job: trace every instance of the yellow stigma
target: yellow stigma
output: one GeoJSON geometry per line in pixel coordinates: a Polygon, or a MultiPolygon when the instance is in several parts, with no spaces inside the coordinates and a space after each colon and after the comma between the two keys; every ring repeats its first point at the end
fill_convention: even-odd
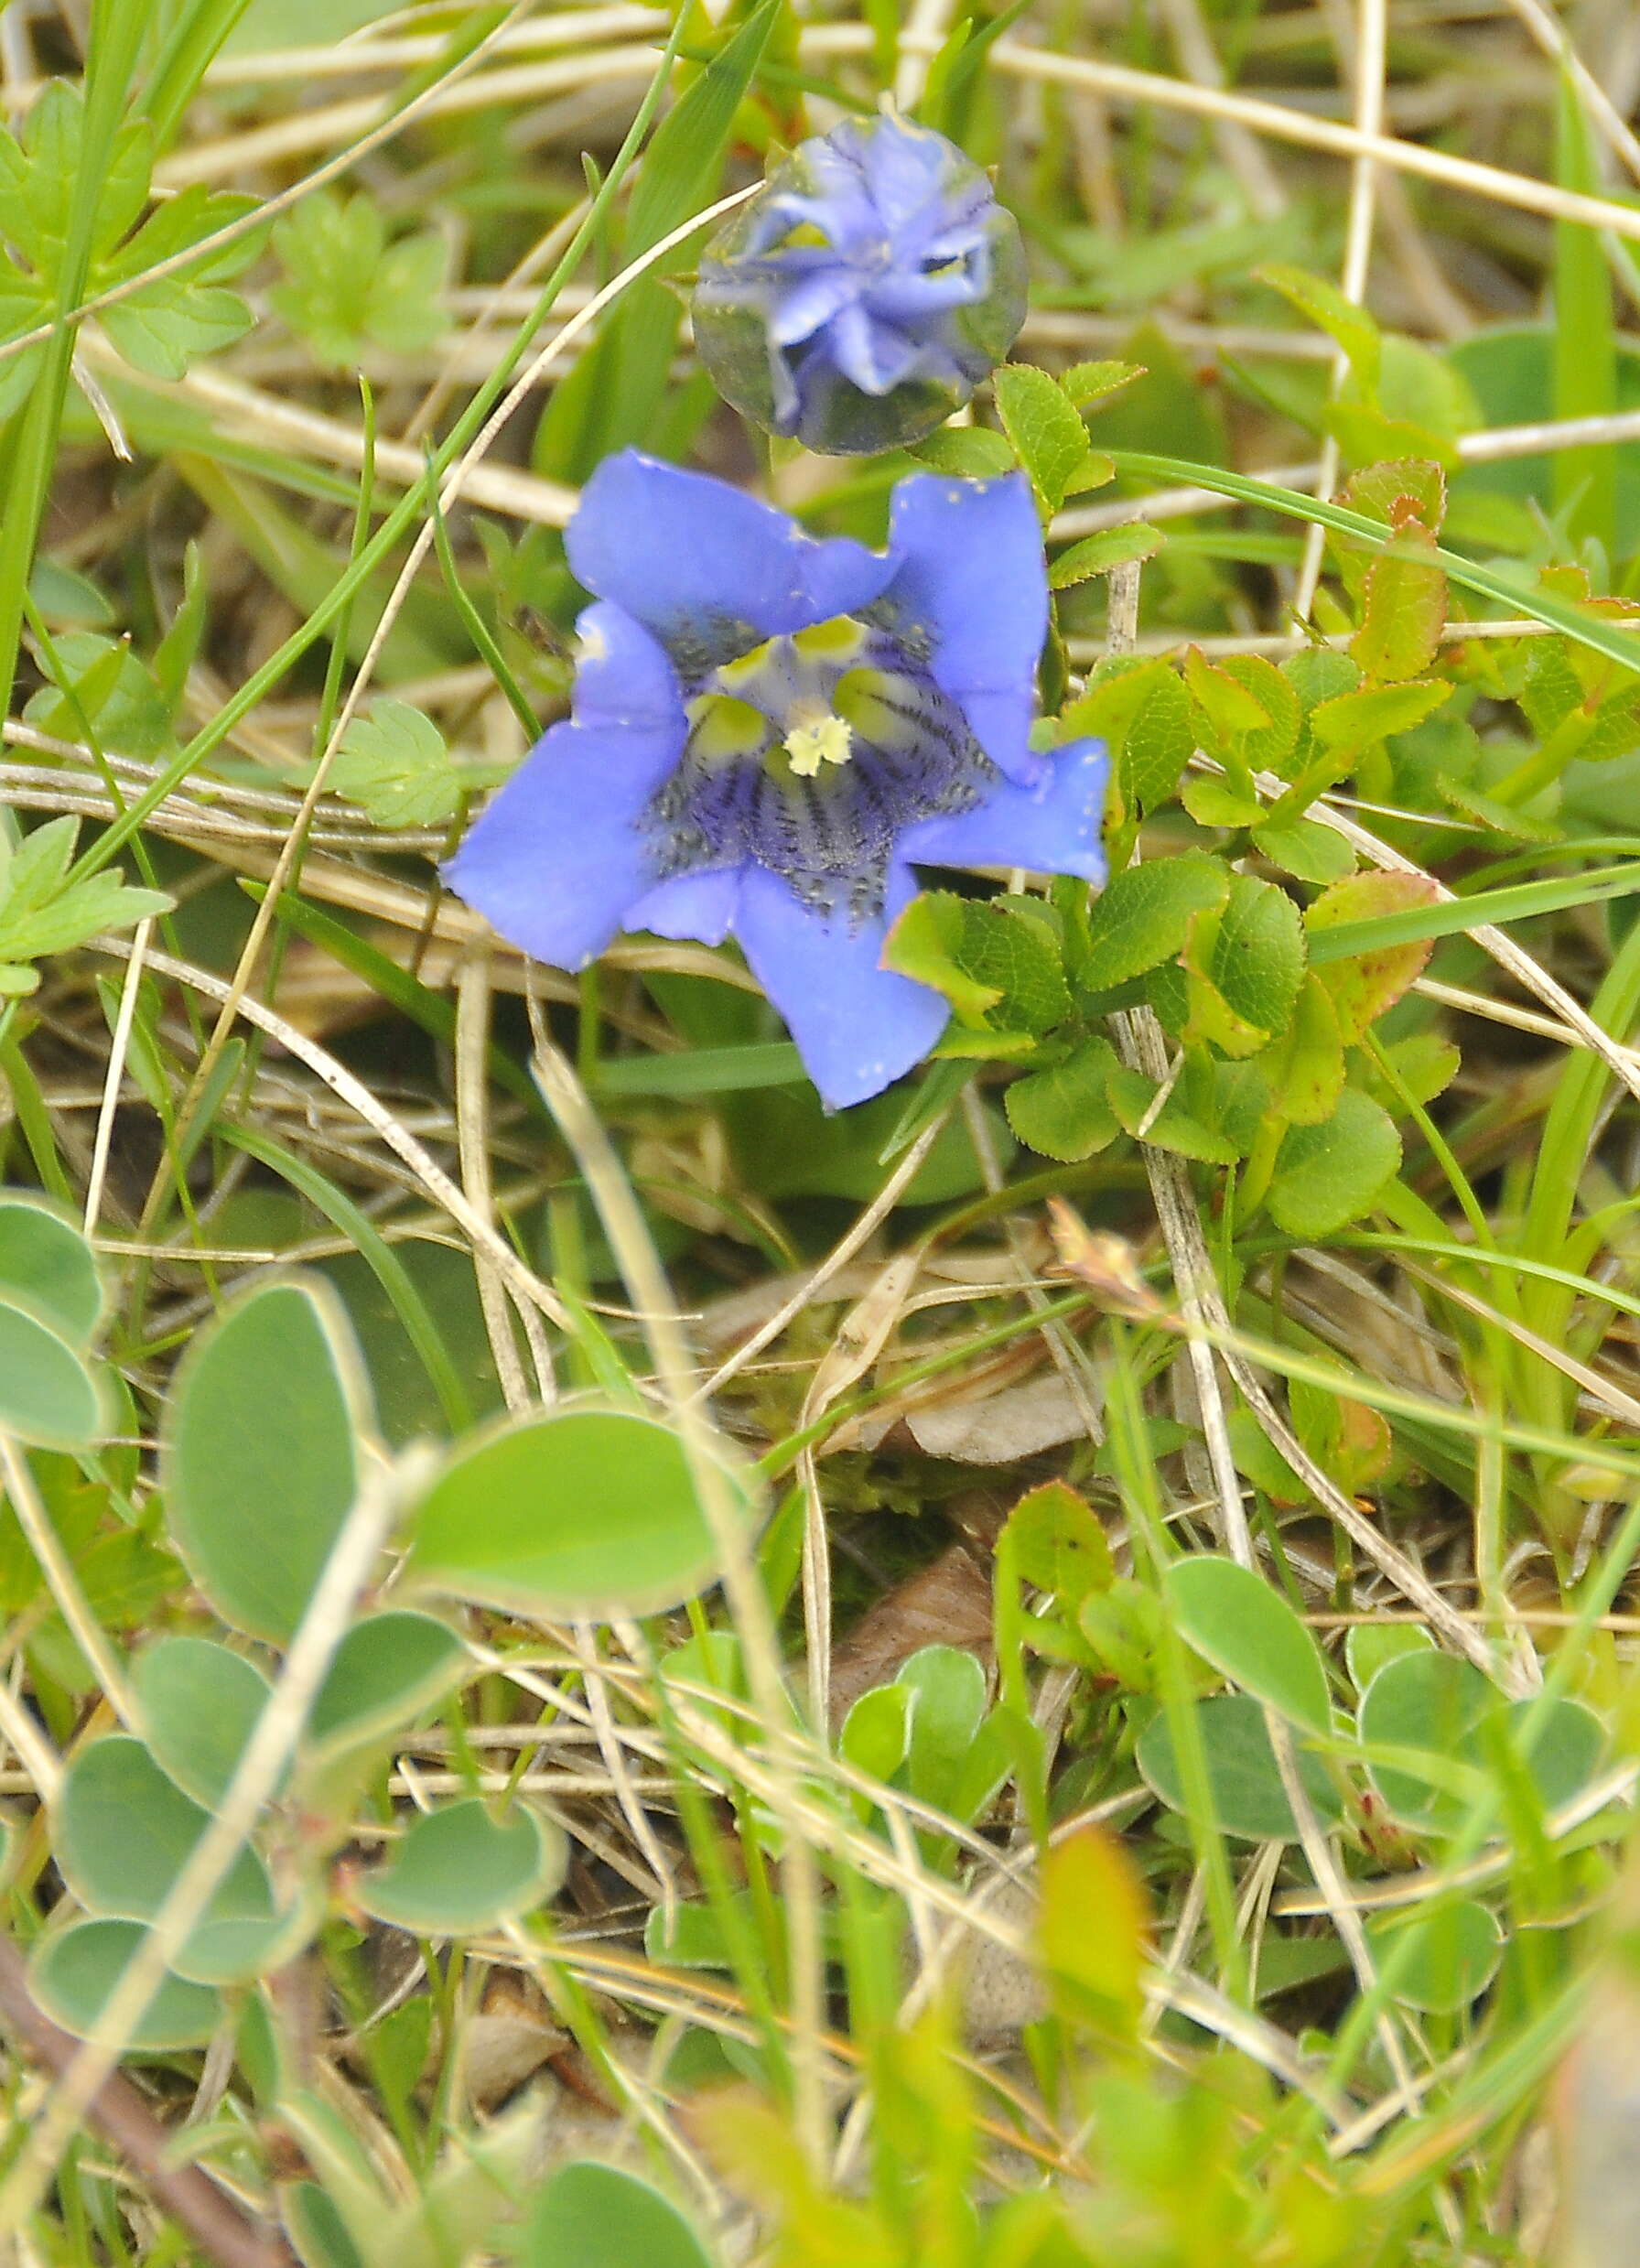
{"type": "Polygon", "coordinates": [[[828,713],[812,721],[794,726],[786,733],[783,743],[793,773],[804,778],[815,777],[823,762],[839,766],[851,761],[853,730],[845,718],[828,713]]]}

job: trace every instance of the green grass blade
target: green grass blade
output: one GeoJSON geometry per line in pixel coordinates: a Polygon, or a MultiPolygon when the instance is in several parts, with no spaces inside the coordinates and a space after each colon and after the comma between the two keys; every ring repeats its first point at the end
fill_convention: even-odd
{"type": "MultiPolygon", "coordinates": [[[[1290,517],[1320,524],[1386,550],[1386,532],[1383,524],[1331,502],[1275,484],[1204,465],[1145,452],[1112,450],[1106,452],[1118,473],[1200,488],[1290,517]]],[[[1508,615],[1534,619],[1629,669],[1640,674],[1640,639],[1540,590],[1528,589],[1442,547],[1432,554],[1452,581],[1502,606],[1508,615]]]]}
{"type": "Polygon", "coordinates": [[[1579,876],[1551,878],[1318,930],[1308,938],[1311,965],[1319,966],[1398,945],[1464,933],[1484,924],[1501,925],[1571,908],[1608,902],[1640,891],[1640,861],[1596,869],[1579,876]]]}

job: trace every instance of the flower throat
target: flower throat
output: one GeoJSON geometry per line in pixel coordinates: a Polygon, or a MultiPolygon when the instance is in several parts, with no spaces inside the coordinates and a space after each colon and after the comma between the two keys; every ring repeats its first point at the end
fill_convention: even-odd
{"type": "Polygon", "coordinates": [[[696,679],[686,708],[690,729],[684,759],[645,814],[661,878],[752,859],[784,879],[804,903],[860,921],[880,913],[895,839],[913,822],[973,809],[998,777],[957,709],[901,640],[867,620],[841,615],[804,632],[771,639],[696,679]]]}

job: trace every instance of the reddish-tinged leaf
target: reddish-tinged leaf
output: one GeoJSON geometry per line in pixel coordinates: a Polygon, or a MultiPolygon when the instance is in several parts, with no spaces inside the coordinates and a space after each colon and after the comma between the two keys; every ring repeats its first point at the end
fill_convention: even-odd
{"type": "MultiPolygon", "coordinates": [[[[1345,1045],[1356,1044],[1370,1025],[1392,1008],[1421,973],[1430,957],[1433,941],[1426,939],[1385,947],[1325,966],[1317,972],[1331,995],[1345,1045]]],[[[1439,898],[1438,885],[1428,875],[1394,872],[1363,872],[1330,887],[1308,910],[1304,920],[1311,933],[1433,904],[1439,898]]]]}
{"type": "Polygon", "coordinates": [[[1445,573],[1434,563],[1435,539],[1419,524],[1409,521],[1394,534],[1392,547],[1374,559],[1363,584],[1363,621],[1349,650],[1370,681],[1395,684],[1419,675],[1434,659],[1446,617],[1447,588],[1445,573]]]}

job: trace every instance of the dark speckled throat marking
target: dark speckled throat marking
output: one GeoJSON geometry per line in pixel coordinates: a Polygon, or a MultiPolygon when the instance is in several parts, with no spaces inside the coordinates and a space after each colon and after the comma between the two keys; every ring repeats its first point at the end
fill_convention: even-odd
{"type": "Polygon", "coordinates": [[[819,641],[831,632],[843,651],[817,653],[799,641],[779,637],[758,648],[752,632],[726,655],[717,639],[729,625],[707,625],[697,651],[713,657],[685,671],[678,640],[668,642],[698,715],[683,758],[642,816],[657,882],[692,872],[756,863],[783,879],[802,902],[821,915],[844,915],[851,927],[881,915],[893,849],[901,833],[919,821],[973,810],[999,780],[955,704],[933,684],[922,652],[867,617],[840,621],[805,637],[819,641]],[[843,680],[865,677],[870,689],[856,713],[847,760],[823,762],[809,775],[794,771],[785,742],[792,727],[811,724],[817,706],[828,711],[843,680]],[[730,703],[743,738],[727,750],[710,728],[711,696],[730,703]]]}

